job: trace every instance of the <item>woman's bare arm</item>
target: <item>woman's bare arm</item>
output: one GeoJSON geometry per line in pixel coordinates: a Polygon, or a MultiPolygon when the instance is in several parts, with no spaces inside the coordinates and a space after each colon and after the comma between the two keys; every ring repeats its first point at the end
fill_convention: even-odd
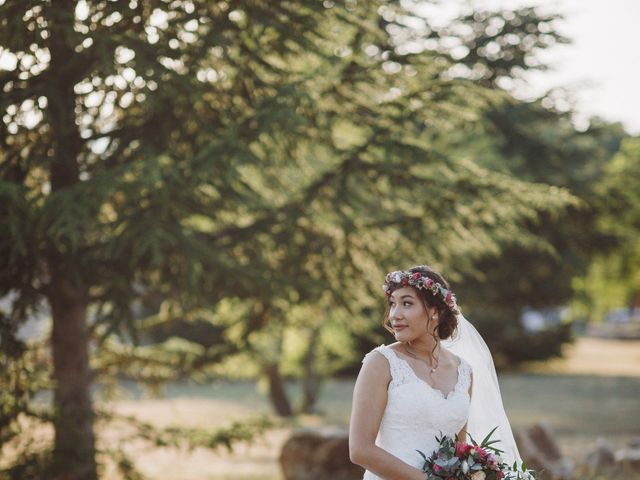
{"type": "Polygon", "coordinates": [[[375,445],[375,441],[387,402],[387,389],[391,378],[389,364],[382,354],[375,352],[365,358],[356,382],[354,390],[349,435],[349,448],[350,460],[386,480],[424,480],[426,475],[423,471],[409,465],[383,449],[375,445]]]}

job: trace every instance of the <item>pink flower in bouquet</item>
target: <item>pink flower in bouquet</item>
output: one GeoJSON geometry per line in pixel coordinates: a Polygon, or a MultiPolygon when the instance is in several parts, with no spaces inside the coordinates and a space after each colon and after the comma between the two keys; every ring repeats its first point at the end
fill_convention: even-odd
{"type": "Polygon", "coordinates": [[[460,442],[457,442],[456,445],[455,450],[455,454],[458,458],[462,458],[468,455],[471,450],[472,446],[468,444],[460,442]]]}
{"type": "Polygon", "coordinates": [[[482,448],[480,446],[476,445],[476,446],[471,447],[472,449],[479,457],[480,458],[484,460],[487,456],[487,452],[482,448]]]}

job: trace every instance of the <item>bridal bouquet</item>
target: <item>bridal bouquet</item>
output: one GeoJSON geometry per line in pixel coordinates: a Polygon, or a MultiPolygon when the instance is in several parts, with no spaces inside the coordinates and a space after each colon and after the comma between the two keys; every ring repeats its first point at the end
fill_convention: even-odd
{"type": "Polygon", "coordinates": [[[495,432],[497,427],[491,431],[479,445],[474,439],[470,437],[472,444],[457,442],[447,436],[436,437],[440,447],[428,457],[422,452],[418,451],[425,461],[422,469],[427,475],[426,480],[535,480],[535,472],[527,469],[524,462],[519,470],[516,463],[511,467],[502,461],[499,454],[503,452],[492,445],[500,440],[490,440],[491,435],[495,432]]]}

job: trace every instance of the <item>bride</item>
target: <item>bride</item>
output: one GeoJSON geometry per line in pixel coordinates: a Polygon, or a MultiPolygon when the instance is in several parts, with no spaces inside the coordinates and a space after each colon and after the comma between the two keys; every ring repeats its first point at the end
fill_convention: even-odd
{"type": "Polygon", "coordinates": [[[423,265],[387,274],[383,288],[389,300],[383,326],[395,335],[396,343],[377,347],[366,355],[354,388],[349,437],[350,460],[366,469],[363,480],[425,480],[425,473],[421,470],[424,460],[417,449],[428,456],[438,448],[437,435],[444,434],[462,441],[469,441],[468,434],[479,443],[494,427],[498,428],[492,438],[501,440],[495,446],[504,451],[502,458],[510,465],[521,461],[502,402],[492,358],[486,344],[475,329],[461,314],[448,284],[441,274],[423,265]]]}

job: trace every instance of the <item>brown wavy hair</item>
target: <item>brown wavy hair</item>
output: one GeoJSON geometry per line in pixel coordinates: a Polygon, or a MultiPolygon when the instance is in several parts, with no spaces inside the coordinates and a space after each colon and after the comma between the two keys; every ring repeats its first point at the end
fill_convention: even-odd
{"type": "MultiPolygon", "coordinates": [[[[431,333],[437,338],[441,340],[445,340],[452,336],[457,326],[457,317],[446,304],[443,298],[427,289],[417,289],[410,286],[414,289],[424,305],[427,309],[435,307],[438,313],[438,324],[431,333]]],[[[428,266],[424,265],[417,265],[406,270],[412,273],[420,272],[422,275],[430,278],[434,281],[439,283],[445,288],[450,290],[449,284],[440,273],[428,266]]],[[[389,320],[390,306],[387,302],[384,314],[383,323],[384,328],[392,333],[394,333],[389,320]]],[[[403,286],[398,285],[394,290],[403,286]]]]}

